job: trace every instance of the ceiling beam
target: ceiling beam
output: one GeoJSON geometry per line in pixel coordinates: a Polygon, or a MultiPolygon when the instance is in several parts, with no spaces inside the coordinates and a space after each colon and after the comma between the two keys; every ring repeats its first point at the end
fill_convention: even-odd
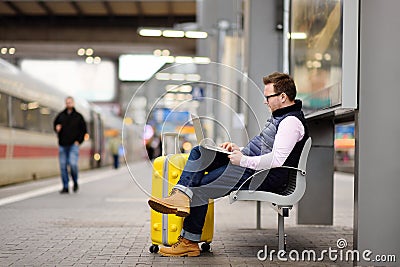
{"type": "Polygon", "coordinates": [[[39,6],[44,10],[45,10],[47,15],[49,16],[53,16],[54,14],[54,13],[48,5],[43,1],[38,1],[39,6]]]}
{"type": "Polygon", "coordinates": [[[84,15],[82,11],[82,10],[79,5],[76,1],[73,1],[69,3],[72,5],[76,12],[79,17],[80,15],[80,17],[84,15]]]}
{"type": "Polygon", "coordinates": [[[102,1],[103,5],[105,8],[107,12],[107,15],[111,17],[115,17],[113,16],[115,15],[112,9],[111,4],[107,1],[103,1],[103,3],[102,1]]]}
{"type": "Polygon", "coordinates": [[[141,25],[142,23],[143,25],[144,18],[144,14],[143,10],[142,3],[138,1],[135,2],[135,3],[137,11],[137,17],[136,15],[137,20],[137,24],[141,25]]]}
{"type": "Polygon", "coordinates": [[[79,19],[75,16],[59,16],[55,15],[51,17],[49,16],[2,16],[2,20],[8,25],[17,27],[21,29],[33,26],[40,27],[44,27],[50,23],[56,27],[65,27],[67,26],[78,27],[82,26],[87,27],[154,27],[154,25],[161,25],[164,27],[171,27],[177,24],[191,22],[196,22],[196,16],[174,16],[172,22],[168,16],[152,16],[142,20],[136,16],[114,16],[112,20],[106,20],[107,16],[84,16],[79,19]]]}
{"type": "Polygon", "coordinates": [[[9,6],[16,14],[21,16],[25,15],[20,8],[18,8],[15,4],[10,1],[5,1],[5,4],[9,6]]]}
{"type": "Polygon", "coordinates": [[[142,4],[141,2],[137,1],[135,3],[138,13],[138,16],[141,17],[145,16],[144,15],[142,4]]]}
{"type": "Polygon", "coordinates": [[[168,16],[168,20],[171,21],[169,22],[174,21],[174,15],[175,15],[174,13],[173,6],[172,2],[167,2],[168,16]]]}

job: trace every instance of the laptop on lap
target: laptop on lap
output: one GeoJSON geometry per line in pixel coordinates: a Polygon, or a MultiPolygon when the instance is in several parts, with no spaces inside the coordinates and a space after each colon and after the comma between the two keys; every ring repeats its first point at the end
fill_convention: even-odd
{"type": "Polygon", "coordinates": [[[206,142],[207,140],[204,136],[204,134],[200,120],[200,119],[197,115],[193,114],[191,114],[191,116],[193,124],[195,131],[197,141],[199,145],[206,149],[210,150],[227,154],[231,154],[233,153],[223,148],[216,145],[215,144],[212,140],[208,139],[212,144],[210,144],[206,142]]]}

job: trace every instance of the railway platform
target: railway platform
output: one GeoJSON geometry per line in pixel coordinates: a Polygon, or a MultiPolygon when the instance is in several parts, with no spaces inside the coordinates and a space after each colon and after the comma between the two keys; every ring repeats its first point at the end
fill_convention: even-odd
{"type": "MultiPolygon", "coordinates": [[[[151,166],[149,162],[138,162],[130,165],[130,171],[124,166],[115,171],[109,167],[80,173],[80,188],[77,193],[59,194],[61,183],[59,176],[52,178],[0,188],[0,266],[294,266],[352,266],[352,262],[326,257],[320,260],[306,260],[302,259],[285,261],[275,256],[263,258],[265,249],[269,252],[277,249],[277,214],[266,204],[262,204],[262,229],[256,229],[256,204],[252,202],[241,202],[230,205],[226,197],[215,202],[215,225],[214,240],[211,245],[212,251],[202,253],[200,257],[169,258],[150,253],[148,249],[151,244],[149,232],[150,212],[147,202],[151,181],[151,166]]],[[[305,226],[296,224],[295,208],[292,214],[286,221],[287,251],[315,250],[317,257],[323,250],[338,249],[337,240],[347,242],[345,249],[352,249],[352,223],[353,175],[335,173],[335,210],[333,226],[305,226]]]]}

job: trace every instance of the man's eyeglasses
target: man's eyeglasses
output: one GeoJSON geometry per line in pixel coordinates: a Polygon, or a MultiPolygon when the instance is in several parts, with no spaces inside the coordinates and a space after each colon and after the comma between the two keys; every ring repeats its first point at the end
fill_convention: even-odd
{"type": "Polygon", "coordinates": [[[276,93],[271,95],[265,96],[265,98],[268,102],[269,98],[281,95],[282,93],[281,91],[280,93],[276,93]]]}

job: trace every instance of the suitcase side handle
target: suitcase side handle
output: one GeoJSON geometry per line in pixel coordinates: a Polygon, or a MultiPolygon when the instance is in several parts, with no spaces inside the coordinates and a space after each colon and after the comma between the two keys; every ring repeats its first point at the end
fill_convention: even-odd
{"type": "Polygon", "coordinates": [[[179,150],[180,151],[178,139],[179,134],[175,132],[166,132],[162,133],[162,155],[165,156],[166,156],[170,149],[170,147],[173,147],[174,148],[174,152],[172,153],[177,154],[179,150]]]}

